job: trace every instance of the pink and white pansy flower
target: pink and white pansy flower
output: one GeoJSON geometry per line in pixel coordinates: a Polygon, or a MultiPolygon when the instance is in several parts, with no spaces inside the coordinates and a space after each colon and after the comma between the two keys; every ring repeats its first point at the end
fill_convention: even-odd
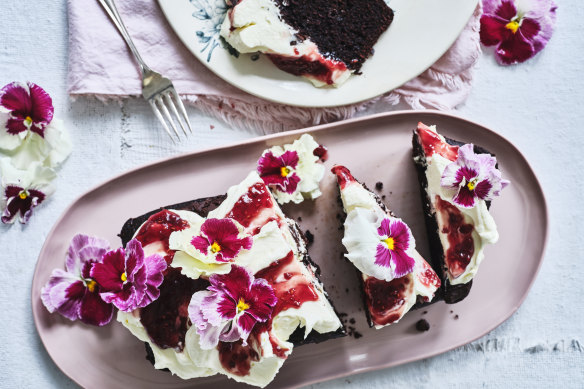
{"type": "Polygon", "coordinates": [[[244,346],[255,324],[269,321],[277,299],[272,288],[266,280],[254,277],[250,272],[243,267],[233,265],[230,272],[224,275],[214,274],[209,279],[211,285],[204,291],[195,292],[188,307],[189,316],[199,336],[200,349],[207,350],[215,348],[219,342],[235,342],[242,339],[244,346]]]}
{"type": "Polygon", "coordinates": [[[231,270],[231,266],[241,254],[250,250],[253,243],[252,237],[244,232],[244,228],[236,221],[230,218],[213,218],[205,219],[193,213],[188,221],[190,228],[172,233],[169,239],[169,247],[176,252],[171,266],[182,268],[182,273],[192,278],[198,278],[202,275],[208,276],[212,274],[225,274],[231,270]]]}
{"type": "Polygon", "coordinates": [[[347,250],[346,257],[363,273],[381,280],[390,281],[396,278],[400,278],[412,272],[415,266],[415,241],[410,229],[402,220],[380,212],[373,212],[368,208],[356,207],[348,213],[345,223],[345,235],[342,241],[347,250]]]}
{"type": "Polygon", "coordinates": [[[415,260],[409,252],[411,247],[414,245],[413,240],[413,236],[410,229],[401,219],[386,217],[381,222],[377,230],[380,242],[377,246],[374,264],[379,266],[393,269],[393,274],[395,278],[400,278],[408,274],[413,271],[415,264],[415,260]]]}
{"type": "Polygon", "coordinates": [[[111,303],[121,311],[130,312],[138,308],[145,307],[160,296],[159,288],[164,278],[163,273],[167,266],[166,262],[162,256],[155,254],[146,257],[141,244],[138,240],[133,239],[127,243],[126,248],[107,252],[103,257],[103,262],[95,263],[91,269],[90,276],[100,285],[100,296],[107,303],[111,303]]]}
{"type": "Polygon", "coordinates": [[[301,203],[305,198],[314,199],[321,195],[319,184],[324,174],[324,166],[320,161],[319,152],[322,148],[309,134],[305,134],[291,144],[287,144],[282,147],[276,146],[264,151],[258,162],[257,171],[264,182],[271,190],[273,195],[279,203],[283,204],[288,202],[301,203]]]}
{"type": "Polygon", "coordinates": [[[451,189],[453,192],[452,200],[454,204],[464,208],[472,208],[476,205],[478,200],[483,200],[488,201],[500,195],[501,190],[509,184],[509,181],[502,179],[501,173],[496,167],[497,162],[495,158],[488,154],[475,154],[473,144],[466,144],[459,148],[457,160],[447,165],[441,177],[441,186],[451,189]]]}
{"type": "Polygon", "coordinates": [[[39,86],[32,83],[23,83],[13,82],[3,87],[0,91],[0,152],[12,158],[14,165],[22,169],[27,168],[30,163],[37,161],[48,167],[56,167],[65,160],[71,151],[72,145],[68,134],[64,129],[61,121],[53,119],[54,111],[52,100],[48,93],[39,86]]]}
{"type": "Polygon", "coordinates": [[[55,269],[46,285],[41,290],[41,300],[50,313],[56,312],[71,320],[79,320],[87,324],[101,326],[108,324],[112,319],[114,311],[113,305],[104,301],[100,295],[101,289],[97,282],[92,278],[90,273],[93,265],[101,262],[104,255],[109,249],[109,243],[102,239],[80,234],[73,237],[67,252],[65,270],[55,269]]]}
{"type": "Polygon", "coordinates": [[[17,169],[8,158],[3,158],[0,162],[0,174],[2,178],[2,196],[0,199],[0,206],[2,214],[1,221],[6,224],[15,222],[17,215],[20,222],[24,224],[27,223],[32,214],[34,208],[42,203],[54,190],[51,183],[56,176],[55,172],[49,168],[41,166],[40,162],[35,162],[30,165],[27,170],[17,169]]]}

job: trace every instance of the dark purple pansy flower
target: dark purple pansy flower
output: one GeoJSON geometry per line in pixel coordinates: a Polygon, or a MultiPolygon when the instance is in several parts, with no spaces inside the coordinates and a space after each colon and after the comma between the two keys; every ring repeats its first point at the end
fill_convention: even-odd
{"type": "Polygon", "coordinates": [[[220,219],[212,219],[205,220],[201,227],[201,235],[195,237],[191,240],[191,244],[204,255],[213,256],[216,261],[221,262],[231,262],[242,249],[250,250],[253,241],[251,237],[247,236],[239,238],[240,231],[234,221],[228,218],[220,219]]]}
{"type": "Polygon", "coordinates": [[[145,307],[160,296],[159,286],[163,283],[163,271],[168,267],[163,257],[157,254],[145,257],[141,243],[133,238],[124,248],[108,252],[104,255],[102,263],[96,263],[91,270],[91,276],[96,280],[100,287],[100,295],[105,302],[111,303],[121,311],[130,312],[135,309],[145,307]]]}
{"type": "Polygon", "coordinates": [[[475,206],[478,199],[483,200],[491,200],[495,197],[500,195],[501,190],[509,184],[509,181],[502,179],[500,171],[496,167],[497,162],[495,158],[488,154],[475,154],[473,144],[467,144],[459,148],[457,160],[447,165],[441,178],[441,186],[456,189],[456,193],[452,199],[455,204],[465,208],[471,208],[475,206]]]}
{"type": "Polygon", "coordinates": [[[0,201],[0,206],[2,210],[1,221],[6,224],[15,222],[17,215],[21,223],[27,223],[31,216],[34,208],[43,202],[47,196],[53,192],[50,182],[57,176],[52,169],[41,166],[38,162],[30,165],[28,170],[21,170],[14,167],[8,158],[0,160],[0,174],[2,177],[2,188],[3,192],[0,201]]]}
{"type": "Polygon", "coordinates": [[[272,288],[265,279],[256,278],[243,267],[233,265],[230,273],[223,275],[214,274],[210,276],[209,280],[211,284],[205,291],[196,292],[192,297],[188,310],[190,318],[200,337],[200,345],[202,349],[211,349],[217,346],[218,342],[234,342],[240,339],[246,344],[249,335],[257,322],[265,322],[270,319],[273,309],[276,304],[277,299],[272,288]]]}
{"type": "Polygon", "coordinates": [[[102,326],[107,324],[112,320],[114,309],[112,305],[103,301],[100,295],[100,287],[90,274],[91,269],[94,264],[101,262],[103,257],[109,248],[108,242],[95,237],[79,234],[73,238],[67,252],[66,265],[66,270],[54,269],[48,283],[41,289],[41,300],[50,313],[57,312],[71,320],[80,320],[87,324],[102,326]]]}
{"type": "Polygon", "coordinates": [[[557,5],[551,0],[483,0],[483,14],[481,18],[480,39],[485,46],[496,46],[495,53],[497,61],[503,65],[521,63],[532,57],[545,47],[551,37],[555,23],[557,5]]]}
{"type": "Polygon", "coordinates": [[[408,254],[408,250],[414,245],[412,243],[413,237],[409,228],[403,221],[396,219],[384,218],[377,230],[381,242],[377,246],[375,260],[374,264],[384,267],[393,269],[394,278],[400,278],[412,272],[416,261],[408,254]]]}
{"type": "Polygon", "coordinates": [[[53,118],[54,110],[51,98],[47,92],[39,86],[31,82],[23,83],[13,82],[3,87],[0,91],[0,106],[10,114],[6,126],[7,132],[12,135],[16,135],[22,132],[29,130],[43,137],[46,126],[50,123],[53,118]]]}
{"type": "Polygon", "coordinates": [[[295,192],[300,181],[299,176],[295,173],[299,160],[298,152],[289,150],[279,156],[275,156],[271,151],[266,152],[259,160],[257,169],[261,177],[266,185],[276,188],[283,192],[290,194],[295,192]]]}

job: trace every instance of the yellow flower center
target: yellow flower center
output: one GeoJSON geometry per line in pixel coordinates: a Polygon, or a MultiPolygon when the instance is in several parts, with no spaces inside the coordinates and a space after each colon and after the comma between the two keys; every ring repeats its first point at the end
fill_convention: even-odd
{"type": "Polygon", "coordinates": [[[89,280],[91,281],[86,282],[86,285],[90,292],[93,293],[95,290],[97,284],[96,283],[94,280],[89,280]]]}
{"type": "Polygon", "coordinates": [[[467,188],[471,191],[473,191],[474,190],[476,186],[476,182],[473,180],[474,181],[469,181],[467,184],[467,188]]]}
{"type": "Polygon", "coordinates": [[[125,272],[123,274],[122,272],[121,279],[123,282],[127,281],[127,276],[125,272]]]}
{"type": "Polygon", "coordinates": [[[32,123],[32,118],[29,116],[27,116],[24,121],[24,124],[28,126],[30,126],[32,123]]]}
{"type": "Polygon", "coordinates": [[[237,305],[237,309],[238,313],[247,310],[250,306],[242,299],[244,298],[240,298],[237,305]]]}
{"type": "Polygon", "coordinates": [[[513,20],[508,23],[507,23],[505,27],[511,31],[514,35],[516,33],[520,26],[520,24],[518,20],[513,20]]]}
{"type": "Polygon", "coordinates": [[[25,200],[28,196],[27,192],[23,190],[19,194],[19,198],[23,200],[25,200]]]}
{"type": "Polygon", "coordinates": [[[290,173],[291,170],[287,167],[281,167],[281,176],[283,177],[287,177],[290,173]]]}
{"type": "Polygon", "coordinates": [[[394,250],[395,247],[395,243],[394,238],[390,237],[387,238],[382,241],[387,245],[390,250],[394,250]]]}
{"type": "Polygon", "coordinates": [[[216,253],[220,251],[221,251],[221,247],[217,242],[213,242],[213,244],[211,246],[211,252],[215,254],[216,253]]]}

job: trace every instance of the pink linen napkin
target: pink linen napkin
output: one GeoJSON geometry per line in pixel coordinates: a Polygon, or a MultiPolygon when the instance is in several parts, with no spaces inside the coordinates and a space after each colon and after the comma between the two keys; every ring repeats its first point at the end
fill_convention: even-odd
{"type": "MultiPolygon", "coordinates": [[[[246,127],[267,133],[311,126],[348,118],[367,107],[371,103],[380,101],[388,107],[402,102],[415,109],[428,108],[450,110],[466,100],[471,88],[473,69],[480,55],[479,32],[480,5],[455,43],[438,61],[422,74],[399,88],[366,102],[341,107],[325,108],[302,108],[273,103],[248,94],[232,86],[215,75],[193,56],[174,33],[155,0],[117,1],[118,9],[137,47],[145,61],[154,69],[172,80],[179,94],[190,104],[207,113],[221,118],[235,127],[246,127]]],[[[141,83],[136,65],[124,42],[96,0],[68,0],[69,22],[69,59],[68,90],[71,96],[93,96],[105,100],[141,95],[141,83]]]]}

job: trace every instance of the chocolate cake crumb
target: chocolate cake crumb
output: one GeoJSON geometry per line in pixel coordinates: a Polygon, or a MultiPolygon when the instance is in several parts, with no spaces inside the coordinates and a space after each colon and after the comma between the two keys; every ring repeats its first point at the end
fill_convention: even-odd
{"type": "Polygon", "coordinates": [[[308,245],[311,245],[314,241],[314,236],[311,232],[311,231],[307,229],[305,232],[305,235],[307,239],[308,243],[308,245]]]}
{"type": "Polygon", "coordinates": [[[386,199],[386,195],[383,195],[381,196],[383,201],[384,200],[386,199]]]}
{"type": "Polygon", "coordinates": [[[428,311],[423,311],[422,315],[423,314],[424,315],[428,313],[428,311]]]}
{"type": "Polygon", "coordinates": [[[348,321],[352,324],[356,324],[354,323],[356,322],[354,318],[352,318],[348,321]]]}
{"type": "Polygon", "coordinates": [[[345,290],[347,294],[348,294],[350,290],[348,289],[350,288],[346,288],[345,290]]]}
{"type": "Polygon", "coordinates": [[[383,188],[383,183],[380,181],[379,181],[375,184],[375,188],[377,191],[381,191],[383,188]]]}
{"type": "Polygon", "coordinates": [[[300,216],[296,219],[300,222],[302,222],[302,217],[300,216]]]}
{"type": "Polygon", "coordinates": [[[254,53],[256,54],[251,55],[250,59],[253,61],[257,61],[259,59],[260,55],[258,53],[254,53]]]}
{"type": "Polygon", "coordinates": [[[453,310],[450,310],[450,314],[454,313],[453,312],[453,310]]]}
{"type": "Polygon", "coordinates": [[[357,339],[361,338],[363,336],[360,332],[356,331],[354,333],[354,338],[357,339]]]}
{"type": "Polygon", "coordinates": [[[430,325],[428,321],[424,319],[420,319],[416,324],[416,329],[420,332],[425,332],[429,330],[430,329],[430,325]]]}
{"type": "Polygon", "coordinates": [[[454,316],[454,319],[457,320],[459,319],[459,315],[458,314],[454,316]]]}

